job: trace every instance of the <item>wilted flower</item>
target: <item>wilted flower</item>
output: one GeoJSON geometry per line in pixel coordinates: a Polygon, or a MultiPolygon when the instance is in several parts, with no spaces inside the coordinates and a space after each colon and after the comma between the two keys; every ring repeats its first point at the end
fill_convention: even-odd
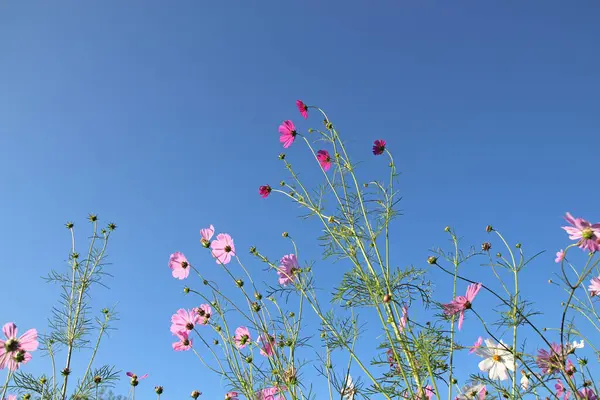
{"type": "Polygon", "coordinates": [[[259,195],[263,198],[267,198],[271,192],[272,190],[273,189],[269,186],[271,185],[264,185],[259,187],[259,195]]]}
{"type": "Polygon", "coordinates": [[[357,390],[350,375],[348,375],[345,383],[343,389],[342,387],[341,393],[343,397],[344,400],[353,400],[357,392],[357,390]]]}
{"type": "Polygon", "coordinates": [[[408,319],[408,307],[407,305],[403,305],[402,310],[402,314],[398,327],[400,332],[402,332],[406,326],[408,319]]]}

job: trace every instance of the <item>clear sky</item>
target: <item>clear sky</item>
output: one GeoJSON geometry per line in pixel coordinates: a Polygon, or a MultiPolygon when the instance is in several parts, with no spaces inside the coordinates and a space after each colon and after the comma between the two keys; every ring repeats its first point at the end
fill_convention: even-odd
{"type": "MultiPolygon", "coordinates": [[[[530,253],[548,250],[526,273],[526,296],[556,306],[562,295],[544,282],[556,271],[553,254],[567,243],[560,218],[566,212],[600,221],[598,178],[600,63],[600,3],[594,1],[464,2],[426,1],[154,1],[4,1],[0,6],[0,248],[1,293],[0,322],[14,321],[21,327],[42,329],[57,291],[38,279],[50,269],[63,267],[71,244],[64,222],[75,221],[81,245],[89,231],[85,218],[90,211],[119,225],[109,249],[112,291],[98,289],[93,299],[98,308],[118,302],[121,320],[99,355],[100,361],[111,362],[121,369],[151,374],[139,387],[140,399],[149,398],[155,384],[165,385],[165,399],[183,399],[193,388],[205,392],[204,398],[221,398],[223,390],[192,355],[172,352],[169,318],[178,308],[197,305],[181,293],[183,284],[171,278],[167,265],[169,254],[181,250],[198,266],[221,276],[199,243],[199,229],[211,223],[233,236],[250,269],[253,263],[245,250],[254,244],[274,258],[291,251],[280,235],[285,229],[297,238],[305,261],[316,260],[315,271],[324,288],[339,277],[344,266],[320,260],[317,224],[301,224],[296,207],[281,198],[259,199],[256,187],[269,181],[273,185],[288,176],[279,161],[278,123],[291,117],[303,129],[321,124],[317,118],[302,123],[293,102],[299,98],[325,108],[347,142],[355,160],[363,160],[361,176],[383,178],[385,160],[369,154],[373,139],[386,138],[400,169],[403,217],[394,222],[397,264],[425,266],[430,247],[447,244],[443,228],[449,223],[465,236],[465,244],[478,245],[487,238],[483,228],[490,222],[514,242],[523,242],[530,253]]],[[[306,149],[296,145],[287,152],[290,159],[315,177],[318,171],[308,169],[306,149]]],[[[438,301],[448,300],[449,283],[433,272],[438,301]]],[[[460,333],[469,344],[482,332],[473,328],[460,333]]],[[[47,362],[36,357],[27,370],[38,373],[47,362]]],[[[540,317],[540,324],[556,324],[553,318],[540,317]]],[[[473,274],[487,280],[474,263],[473,274]]],[[[127,381],[121,381],[119,392],[127,392],[127,381]]],[[[476,360],[466,372],[475,372],[476,360]]]]}

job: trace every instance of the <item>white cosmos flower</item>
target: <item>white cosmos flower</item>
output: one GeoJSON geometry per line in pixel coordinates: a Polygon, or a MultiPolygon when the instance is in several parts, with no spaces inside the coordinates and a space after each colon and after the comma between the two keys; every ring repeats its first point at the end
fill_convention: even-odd
{"type": "Polygon", "coordinates": [[[341,392],[342,395],[344,400],[353,400],[357,390],[354,384],[350,375],[348,375],[344,387],[341,392]]]}
{"type": "Polygon", "coordinates": [[[521,371],[522,375],[520,382],[521,387],[523,390],[527,390],[529,387],[529,379],[526,374],[525,371],[521,371]]]}
{"type": "Polygon", "coordinates": [[[570,354],[575,352],[576,349],[580,349],[584,348],[584,340],[582,339],[579,343],[576,341],[571,342],[573,343],[567,343],[565,346],[565,348],[566,352],[570,354]]]}
{"type": "Polygon", "coordinates": [[[504,380],[508,379],[507,369],[514,371],[514,359],[512,353],[506,349],[507,347],[501,340],[500,344],[496,344],[490,339],[485,339],[486,348],[480,348],[478,353],[485,359],[478,364],[480,371],[487,371],[490,379],[495,380],[497,379],[504,380]]]}
{"type": "Polygon", "coordinates": [[[461,391],[462,393],[457,396],[455,400],[483,400],[486,395],[486,386],[482,384],[478,384],[470,386],[464,386],[461,391]]]}

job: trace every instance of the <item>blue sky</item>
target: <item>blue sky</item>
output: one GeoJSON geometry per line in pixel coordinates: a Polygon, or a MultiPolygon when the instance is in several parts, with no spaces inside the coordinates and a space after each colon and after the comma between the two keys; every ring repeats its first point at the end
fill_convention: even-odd
{"type": "MultiPolygon", "coordinates": [[[[170,349],[169,317],[178,308],[196,305],[181,293],[182,284],[169,277],[168,256],[177,249],[208,270],[216,267],[199,246],[199,229],[211,223],[233,236],[241,253],[254,244],[276,258],[290,250],[279,234],[285,230],[297,237],[305,258],[316,260],[316,275],[324,282],[336,281],[343,267],[321,259],[315,240],[319,233],[315,224],[301,224],[295,207],[281,198],[259,199],[256,187],[288,177],[279,161],[278,124],[285,118],[301,122],[293,103],[298,98],[325,108],[346,140],[355,160],[366,160],[359,174],[369,177],[384,173],[383,159],[373,159],[369,149],[373,139],[386,138],[401,171],[400,184],[404,216],[395,222],[396,259],[400,265],[424,265],[430,247],[446,244],[443,227],[450,224],[465,236],[465,243],[478,245],[487,238],[482,228],[490,222],[515,242],[523,242],[531,253],[549,249],[526,273],[527,297],[558,305],[560,293],[544,284],[554,271],[553,254],[568,241],[560,228],[564,211],[599,221],[595,152],[599,145],[598,94],[600,90],[599,3],[581,0],[576,6],[559,1],[453,3],[449,2],[271,1],[249,2],[69,1],[4,2],[0,8],[0,168],[2,223],[0,246],[4,306],[0,307],[0,321],[14,321],[21,327],[43,327],[50,308],[47,300],[59,294],[37,277],[63,265],[71,243],[64,222],[74,220],[82,243],[89,231],[84,220],[89,212],[120,225],[108,252],[112,266],[111,291],[99,289],[93,296],[99,307],[118,302],[121,320],[99,357],[123,369],[151,375],[138,389],[147,399],[156,383],[166,386],[165,399],[181,398],[197,387],[208,399],[223,395],[213,379],[190,354],[174,354],[170,349]]],[[[310,173],[306,149],[296,145],[287,152],[293,162],[310,173]]],[[[433,273],[440,301],[446,299],[450,290],[439,274],[433,273]]],[[[476,329],[463,332],[466,343],[480,334],[476,329]]],[[[28,370],[40,371],[34,362],[28,370]]]]}

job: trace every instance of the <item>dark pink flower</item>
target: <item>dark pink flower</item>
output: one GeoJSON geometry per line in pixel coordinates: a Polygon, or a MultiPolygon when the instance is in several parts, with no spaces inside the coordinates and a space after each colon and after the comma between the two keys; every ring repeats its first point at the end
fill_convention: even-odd
{"type": "Polygon", "coordinates": [[[279,126],[280,140],[284,148],[290,147],[293,143],[297,134],[296,128],[292,121],[286,120],[279,126]]]}
{"type": "Polygon", "coordinates": [[[331,165],[331,158],[327,150],[319,150],[317,153],[317,158],[323,170],[327,171],[330,169],[331,165]]]}
{"type": "Polygon", "coordinates": [[[256,400],[281,400],[285,398],[277,394],[281,391],[278,388],[274,387],[269,387],[271,388],[266,388],[259,391],[255,393],[256,397],[256,400]]]}
{"type": "Polygon", "coordinates": [[[180,331],[175,334],[175,335],[179,340],[176,342],[172,343],[172,346],[175,351],[186,351],[192,348],[192,340],[189,336],[188,332],[186,331],[180,331]]]}
{"type": "Polygon", "coordinates": [[[217,264],[222,264],[226,265],[231,261],[231,257],[235,255],[235,249],[234,242],[230,235],[225,233],[217,234],[217,239],[211,243],[212,253],[215,258],[217,264]]]}
{"type": "Polygon", "coordinates": [[[241,349],[245,347],[251,342],[251,338],[250,333],[247,327],[243,326],[239,326],[235,331],[234,341],[237,348],[241,349]]]}
{"type": "Polygon", "coordinates": [[[308,118],[308,106],[301,101],[302,100],[297,100],[296,103],[298,109],[303,117],[306,119],[308,118]]]}
{"type": "Polygon", "coordinates": [[[203,324],[201,325],[206,325],[209,323],[212,313],[212,309],[210,305],[208,304],[203,304],[193,310],[198,316],[198,323],[203,324]]]}
{"type": "Polygon", "coordinates": [[[19,337],[17,337],[18,331],[17,326],[11,322],[5,324],[2,330],[7,340],[0,339],[0,369],[8,368],[9,370],[14,371],[18,369],[20,365],[28,362],[32,357],[30,353],[38,348],[37,334],[37,330],[31,329],[27,331],[19,337]]]}
{"type": "Polygon", "coordinates": [[[257,340],[257,344],[260,349],[260,354],[266,357],[270,357],[274,354],[274,350],[276,343],[276,341],[274,337],[270,335],[261,334],[257,340]]]}
{"type": "Polygon", "coordinates": [[[238,392],[232,391],[225,394],[225,400],[238,400],[238,392]]]}
{"type": "Polygon", "coordinates": [[[211,224],[209,228],[204,228],[200,230],[201,239],[200,241],[205,248],[208,248],[210,244],[210,241],[214,234],[215,230],[213,225],[211,224]]]}
{"type": "Polygon", "coordinates": [[[571,214],[567,212],[565,218],[572,226],[561,227],[569,234],[570,240],[578,240],[578,246],[582,249],[587,250],[591,252],[600,251],[600,224],[591,224],[587,221],[581,218],[574,218],[571,214]]]}
{"type": "Polygon", "coordinates": [[[402,310],[402,315],[400,319],[399,325],[398,327],[400,332],[402,332],[406,326],[408,319],[408,307],[407,305],[403,305],[402,310]]]}
{"type": "Polygon", "coordinates": [[[176,314],[172,315],[172,324],[170,329],[173,334],[183,331],[190,331],[194,329],[195,325],[200,322],[200,316],[193,310],[186,310],[182,308],[178,310],[176,314]]]}
{"type": "Polygon", "coordinates": [[[267,198],[270,194],[272,190],[273,189],[269,186],[271,185],[264,185],[259,187],[259,195],[263,198],[267,198]]]}
{"type": "Polygon", "coordinates": [[[481,348],[483,341],[482,337],[479,337],[478,339],[471,348],[469,352],[470,354],[475,353],[481,348]]]}
{"type": "Polygon", "coordinates": [[[564,260],[565,254],[563,250],[561,249],[560,251],[556,253],[555,263],[560,263],[564,260]]]}
{"type": "Polygon", "coordinates": [[[464,318],[464,312],[471,308],[474,299],[481,288],[483,284],[480,283],[476,284],[472,284],[468,286],[465,296],[458,296],[451,302],[447,304],[442,304],[444,312],[447,316],[451,316],[459,313],[459,319],[458,326],[459,330],[461,330],[464,318]]]}
{"type": "Polygon", "coordinates": [[[179,252],[174,252],[176,253],[171,254],[169,262],[169,267],[172,271],[172,275],[176,278],[181,280],[186,279],[189,275],[190,269],[190,265],[187,259],[183,254],[179,252]]]}
{"type": "Polygon", "coordinates": [[[582,398],[588,400],[596,400],[599,398],[598,397],[591,388],[587,387],[584,388],[578,391],[578,393],[581,397],[582,398]]]}
{"type": "Polygon", "coordinates": [[[590,296],[598,296],[600,293],[600,277],[595,277],[591,279],[588,289],[590,293],[590,296]]]}
{"type": "Polygon", "coordinates": [[[377,140],[375,140],[373,146],[372,150],[374,155],[382,155],[385,150],[386,145],[386,141],[381,139],[377,140]]]}
{"type": "Polygon", "coordinates": [[[543,374],[551,374],[556,372],[562,368],[560,367],[564,364],[561,361],[562,357],[562,353],[561,346],[556,343],[552,343],[550,350],[542,349],[538,350],[538,354],[536,360],[536,365],[541,369],[543,374]]]}
{"type": "Polygon", "coordinates": [[[284,256],[281,260],[281,264],[276,272],[279,276],[279,284],[286,286],[289,284],[294,282],[296,273],[300,268],[295,254],[289,254],[284,256]]]}
{"type": "Polygon", "coordinates": [[[560,379],[558,379],[556,385],[555,383],[556,396],[560,398],[564,396],[564,400],[568,400],[570,396],[570,392],[568,392],[560,379]]]}

